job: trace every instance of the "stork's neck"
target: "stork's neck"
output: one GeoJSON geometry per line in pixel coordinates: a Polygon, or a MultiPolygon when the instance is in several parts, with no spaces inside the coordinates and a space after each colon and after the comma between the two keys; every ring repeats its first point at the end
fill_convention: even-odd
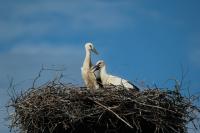
{"type": "Polygon", "coordinates": [[[100,71],[100,75],[101,79],[107,79],[109,75],[107,73],[106,68],[107,67],[103,66],[100,71]]]}
{"type": "Polygon", "coordinates": [[[83,65],[84,66],[88,68],[92,67],[91,66],[91,54],[90,50],[86,49],[86,54],[85,59],[83,65]]]}

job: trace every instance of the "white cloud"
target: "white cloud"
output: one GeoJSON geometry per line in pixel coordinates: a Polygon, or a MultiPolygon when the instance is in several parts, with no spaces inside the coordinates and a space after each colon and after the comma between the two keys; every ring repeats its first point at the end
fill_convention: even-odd
{"type": "Polygon", "coordinates": [[[83,1],[55,1],[52,0],[48,1],[40,1],[22,2],[18,2],[6,3],[7,8],[0,9],[2,15],[0,23],[0,40],[8,40],[26,35],[30,35],[35,37],[44,35],[49,34],[55,34],[56,32],[60,32],[63,28],[67,33],[84,31],[87,30],[104,30],[108,31],[114,29],[118,29],[124,27],[129,27],[134,24],[134,20],[127,13],[126,8],[131,7],[132,2],[113,2],[93,1],[89,0],[83,1]],[[5,11],[7,15],[5,18],[5,11]]]}
{"type": "Polygon", "coordinates": [[[38,45],[30,44],[22,44],[18,45],[16,44],[12,49],[11,48],[9,52],[10,54],[21,55],[43,55],[60,56],[76,56],[80,56],[81,53],[82,55],[83,48],[72,44],[59,44],[55,45],[46,43],[41,43],[43,44],[36,44],[38,45]]]}
{"type": "Polygon", "coordinates": [[[21,37],[22,38],[29,36],[36,38],[52,35],[68,35],[72,35],[77,34],[83,32],[87,34],[89,32],[110,32],[114,30],[127,29],[135,26],[137,20],[140,16],[149,18],[157,20],[162,16],[159,11],[153,10],[148,10],[144,8],[136,1],[129,0],[125,1],[103,1],[95,0],[73,1],[65,1],[67,0],[57,1],[50,0],[46,1],[40,1],[8,2],[5,4],[7,8],[0,9],[1,13],[0,29],[0,41],[8,41],[17,39],[21,37]]]}
{"type": "MultiPolygon", "coordinates": [[[[49,44],[49,45],[45,44],[35,45],[31,44],[27,45],[21,44],[20,46],[19,44],[12,48],[8,51],[0,54],[0,58],[1,62],[0,67],[0,74],[1,72],[0,79],[1,79],[0,84],[5,86],[1,86],[2,88],[5,87],[8,79],[7,77],[15,77],[13,78],[17,80],[17,82],[33,78],[36,76],[42,65],[49,68],[65,68],[64,74],[68,76],[65,77],[66,82],[73,82],[73,80],[78,83],[82,83],[80,71],[80,67],[81,67],[84,54],[84,50],[82,47],[70,45],[66,44],[67,45],[53,45],[49,44]]],[[[44,78],[52,79],[53,77],[54,76],[44,75],[44,78]]]]}

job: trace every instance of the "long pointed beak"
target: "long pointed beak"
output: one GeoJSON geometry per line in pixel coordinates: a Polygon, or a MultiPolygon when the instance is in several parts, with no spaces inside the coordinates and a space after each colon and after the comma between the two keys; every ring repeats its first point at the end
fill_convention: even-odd
{"type": "Polygon", "coordinates": [[[91,68],[92,72],[94,72],[100,69],[98,65],[96,65],[91,68]]]}
{"type": "Polygon", "coordinates": [[[95,48],[93,48],[92,51],[93,52],[98,55],[99,54],[95,48]]]}

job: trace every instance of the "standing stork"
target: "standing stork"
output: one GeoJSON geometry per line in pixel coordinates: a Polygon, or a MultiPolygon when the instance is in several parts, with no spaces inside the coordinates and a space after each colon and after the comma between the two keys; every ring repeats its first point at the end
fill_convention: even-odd
{"type": "Polygon", "coordinates": [[[93,72],[91,68],[93,67],[91,60],[91,51],[95,53],[95,54],[99,54],[98,53],[97,51],[92,43],[86,43],[85,46],[86,55],[83,63],[83,66],[81,67],[82,77],[87,88],[90,89],[98,89],[99,87],[99,83],[98,85],[97,79],[94,72],[93,72]]]}
{"type": "Polygon", "coordinates": [[[128,90],[131,89],[135,89],[133,90],[139,91],[139,88],[133,84],[126,80],[116,76],[110,75],[107,73],[106,68],[105,62],[103,60],[99,60],[101,61],[98,61],[94,67],[93,66],[92,71],[100,70],[100,76],[103,86],[108,85],[122,86],[128,90]]]}

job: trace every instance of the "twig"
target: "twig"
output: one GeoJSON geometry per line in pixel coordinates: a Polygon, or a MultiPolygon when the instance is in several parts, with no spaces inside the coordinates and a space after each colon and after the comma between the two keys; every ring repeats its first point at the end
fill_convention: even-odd
{"type": "MultiPolygon", "coordinates": [[[[135,100],[128,98],[130,100],[138,104],[150,107],[159,109],[171,112],[176,114],[178,112],[176,112],[172,110],[168,110],[170,109],[159,107],[161,106],[148,105],[147,104],[138,102],[135,100]]],[[[183,114],[179,112],[179,113],[183,115],[183,114]]]]}
{"type": "Polygon", "coordinates": [[[43,71],[44,69],[42,64],[42,67],[39,72],[35,79],[33,81],[32,88],[35,88],[35,85],[36,81],[40,78],[41,74],[43,71]]]}
{"type": "Polygon", "coordinates": [[[117,114],[109,108],[102,104],[98,102],[91,99],[89,100],[91,100],[102,107],[109,111],[113,114],[119,119],[123,122],[128,126],[131,128],[133,128],[133,126],[132,126],[122,118],[117,114]]]}

